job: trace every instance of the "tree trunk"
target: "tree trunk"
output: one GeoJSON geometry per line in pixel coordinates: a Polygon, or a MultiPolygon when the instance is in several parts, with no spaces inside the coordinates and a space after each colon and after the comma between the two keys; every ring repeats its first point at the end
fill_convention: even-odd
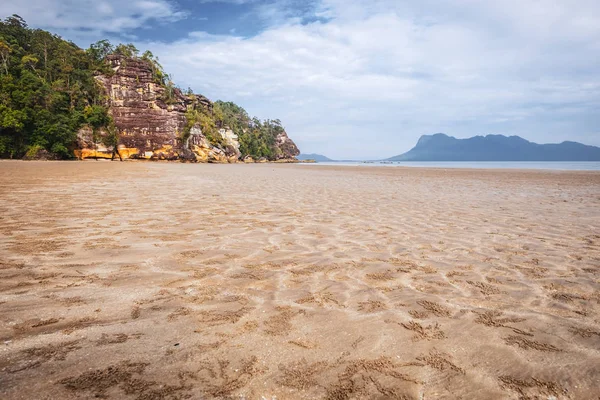
{"type": "Polygon", "coordinates": [[[44,41],[44,63],[45,77],[47,81],[48,79],[48,74],[49,72],[47,64],[47,43],[48,42],[44,41]]]}

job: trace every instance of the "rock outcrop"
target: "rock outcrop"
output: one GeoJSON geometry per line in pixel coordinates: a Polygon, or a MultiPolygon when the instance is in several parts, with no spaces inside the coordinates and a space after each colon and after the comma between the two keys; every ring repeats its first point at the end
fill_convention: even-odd
{"type": "Polygon", "coordinates": [[[196,126],[191,129],[191,133],[185,147],[190,150],[194,161],[202,162],[231,163],[237,162],[241,154],[239,150],[239,143],[236,136],[230,129],[220,129],[219,132],[222,140],[225,144],[224,148],[220,148],[216,146],[211,145],[207,139],[202,133],[200,128],[196,126]]]}
{"type": "MultiPolygon", "coordinates": [[[[111,76],[101,75],[97,78],[108,96],[109,109],[120,135],[118,150],[122,158],[165,159],[191,158],[191,154],[185,151],[181,138],[186,122],[185,114],[189,107],[211,107],[211,102],[204,98],[184,96],[177,88],[170,91],[161,84],[156,82],[151,65],[147,60],[126,58],[121,56],[112,55],[107,57],[107,61],[114,72],[111,76]]],[[[113,151],[102,144],[106,132],[99,132],[95,141],[91,129],[86,127],[80,130],[78,134],[79,151],[75,152],[79,158],[98,157],[109,158],[113,156],[113,151]]]]}
{"type": "Polygon", "coordinates": [[[276,144],[280,151],[276,156],[277,160],[288,159],[293,159],[300,154],[300,151],[294,142],[290,139],[285,131],[284,131],[277,135],[276,140],[276,144]]]}
{"type": "MultiPolygon", "coordinates": [[[[198,124],[188,129],[190,135],[184,135],[187,125],[186,112],[197,109],[212,114],[214,104],[202,95],[184,95],[179,89],[168,87],[156,80],[152,65],[148,60],[128,58],[117,55],[109,55],[107,61],[114,72],[110,75],[101,75],[96,78],[107,94],[110,113],[119,132],[118,155],[113,151],[113,147],[104,145],[107,132],[103,131],[95,133],[88,127],[82,128],[78,133],[78,149],[74,151],[78,158],[111,158],[119,155],[124,159],[182,160],[226,163],[237,162],[242,155],[237,135],[230,129],[225,126],[218,129],[219,141],[218,146],[210,142],[198,124]]],[[[285,133],[278,135],[276,142],[280,150],[277,155],[277,159],[292,159],[300,153],[295,144],[285,133]]]]}

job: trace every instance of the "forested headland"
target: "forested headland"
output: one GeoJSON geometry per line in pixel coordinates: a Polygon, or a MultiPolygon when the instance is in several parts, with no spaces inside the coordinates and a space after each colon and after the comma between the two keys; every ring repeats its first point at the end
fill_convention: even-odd
{"type": "MultiPolygon", "coordinates": [[[[164,104],[168,105],[182,96],[194,96],[191,89],[183,91],[174,84],[170,75],[165,71],[151,51],[140,52],[133,44],[113,44],[106,40],[101,40],[84,49],[48,31],[30,28],[24,20],[16,14],[0,21],[0,158],[34,158],[41,153],[52,159],[73,159],[78,145],[78,133],[83,128],[89,128],[103,145],[116,148],[121,141],[121,136],[127,134],[115,119],[111,110],[111,96],[97,77],[111,77],[115,72],[106,59],[117,56],[127,60],[135,60],[146,64],[151,69],[153,82],[162,89],[164,104]]],[[[231,102],[216,101],[209,107],[188,107],[185,112],[186,123],[177,134],[179,143],[185,143],[193,127],[198,127],[210,145],[219,148],[224,147],[223,138],[218,132],[223,128],[233,131],[239,142],[239,159],[248,158],[274,160],[282,157],[281,143],[277,143],[277,138],[285,132],[280,120],[262,120],[251,118],[243,108],[231,102]]]]}

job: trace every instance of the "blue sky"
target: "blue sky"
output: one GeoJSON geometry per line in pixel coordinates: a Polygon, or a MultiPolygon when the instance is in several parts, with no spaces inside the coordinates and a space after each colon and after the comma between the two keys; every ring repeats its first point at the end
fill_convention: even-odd
{"type": "Polygon", "coordinates": [[[498,2],[479,0],[305,0],[128,0],[3,0],[0,4],[0,17],[18,13],[32,26],[50,30],[85,47],[105,37],[114,42],[132,42],[141,50],[150,49],[182,88],[190,87],[212,99],[233,100],[260,118],[279,118],[304,153],[315,152],[335,158],[367,159],[389,157],[411,149],[421,135],[442,132],[461,138],[482,134],[519,135],[535,142],[560,142],[568,139],[600,146],[600,2],[596,0],[505,0],[498,2]]]}

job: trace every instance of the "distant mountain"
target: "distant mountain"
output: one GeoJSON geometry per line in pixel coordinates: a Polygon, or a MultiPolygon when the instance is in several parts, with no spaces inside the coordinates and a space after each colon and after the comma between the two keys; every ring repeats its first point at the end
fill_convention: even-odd
{"type": "Polygon", "coordinates": [[[299,160],[314,160],[318,162],[324,162],[335,161],[323,155],[317,154],[301,154],[295,157],[299,160]]]}
{"type": "Polygon", "coordinates": [[[457,139],[442,133],[431,135],[422,135],[415,147],[406,153],[389,158],[385,161],[600,161],[600,147],[590,146],[575,142],[567,141],[557,144],[539,144],[528,141],[518,136],[491,135],[474,137],[466,139],[457,139]]]}

